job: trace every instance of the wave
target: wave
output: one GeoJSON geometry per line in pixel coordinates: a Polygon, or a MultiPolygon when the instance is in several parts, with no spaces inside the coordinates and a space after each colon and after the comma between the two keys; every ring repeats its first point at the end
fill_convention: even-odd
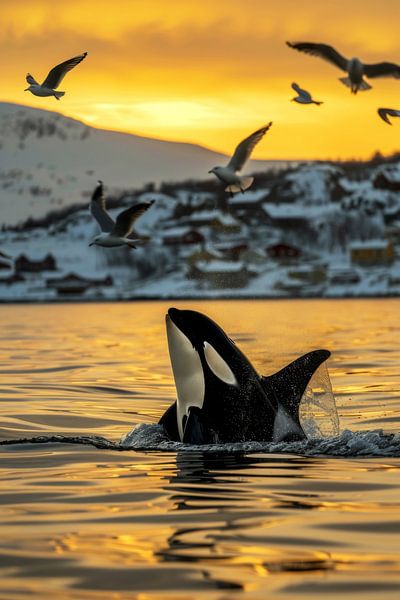
{"type": "Polygon", "coordinates": [[[155,424],[140,424],[127,434],[118,443],[99,436],[74,436],[52,435],[1,441],[0,445],[31,444],[43,443],[78,444],[90,445],[100,449],[107,449],[119,451],[156,451],[179,452],[225,453],[230,454],[253,453],[293,454],[307,456],[358,457],[400,457],[400,433],[389,433],[379,430],[354,432],[346,429],[339,435],[332,437],[289,442],[270,443],[264,442],[252,442],[217,444],[201,445],[192,445],[172,441],[166,436],[162,426],[155,424]]]}

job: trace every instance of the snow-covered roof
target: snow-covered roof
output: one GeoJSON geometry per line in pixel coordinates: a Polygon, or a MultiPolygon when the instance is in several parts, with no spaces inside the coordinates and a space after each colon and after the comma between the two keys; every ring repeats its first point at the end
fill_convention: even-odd
{"type": "Polygon", "coordinates": [[[350,249],[354,250],[363,249],[386,249],[390,243],[386,240],[368,240],[366,241],[355,241],[351,243],[350,244],[350,249]]]}
{"type": "Polygon", "coordinates": [[[215,209],[211,210],[204,210],[195,212],[188,217],[187,220],[192,222],[205,221],[211,221],[213,220],[221,217],[221,212],[218,210],[215,209]]]}
{"type": "Polygon", "coordinates": [[[308,219],[322,216],[327,214],[331,210],[325,206],[306,206],[296,203],[280,203],[278,204],[266,203],[262,205],[264,212],[272,218],[308,219]]]}
{"type": "Polygon", "coordinates": [[[262,199],[268,197],[270,193],[270,190],[262,189],[258,189],[260,190],[255,190],[250,192],[246,192],[243,194],[237,194],[232,198],[229,199],[229,203],[232,207],[238,204],[244,204],[248,203],[250,204],[258,202],[262,199]]]}
{"type": "Polygon", "coordinates": [[[184,235],[194,230],[191,227],[187,226],[179,226],[181,227],[176,227],[168,229],[162,232],[161,231],[161,236],[164,237],[176,237],[184,235]]]}
{"type": "Polygon", "coordinates": [[[244,268],[243,262],[231,262],[218,260],[209,262],[205,261],[200,261],[196,263],[196,267],[200,270],[204,272],[210,273],[223,272],[228,272],[232,273],[239,272],[244,268]]]}
{"type": "Polygon", "coordinates": [[[232,215],[226,214],[219,214],[218,219],[219,222],[223,225],[229,226],[230,225],[240,225],[240,224],[232,215]]]}
{"type": "Polygon", "coordinates": [[[400,183],[400,162],[392,164],[379,166],[376,170],[376,174],[381,174],[385,176],[388,181],[395,183],[400,183]]]}

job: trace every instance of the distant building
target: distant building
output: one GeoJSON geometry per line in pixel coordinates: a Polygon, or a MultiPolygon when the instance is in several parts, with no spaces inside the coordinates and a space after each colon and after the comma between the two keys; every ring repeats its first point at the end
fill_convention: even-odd
{"type": "Polygon", "coordinates": [[[244,222],[255,223],[263,223],[265,220],[265,213],[261,204],[268,199],[270,192],[269,190],[264,189],[262,190],[247,191],[243,194],[235,194],[232,198],[228,199],[228,205],[232,212],[242,218],[244,222]]]}
{"type": "Polygon", "coordinates": [[[381,189],[393,191],[400,191],[400,170],[397,165],[396,165],[391,168],[387,166],[379,171],[375,177],[373,181],[373,186],[378,189],[381,189]]]}
{"type": "Polygon", "coordinates": [[[224,213],[220,213],[218,217],[214,219],[211,225],[214,230],[224,234],[240,233],[242,227],[240,223],[232,216],[224,213]]]}
{"type": "Polygon", "coordinates": [[[294,280],[298,280],[306,284],[311,284],[313,285],[323,283],[326,279],[326,271],[325,266],[321,265],[301,265],[287,272],[288,278],[294,280]]]}
{"type": "Polygon", "coordinates": [[[243,241],[237,241],[233,242],[222,242],[215,245],[216,249],[223,255],[226,260],[238,261],[243,251],[247,250],[248,246],[247,242],[243,241]]]}
{"type": "Polygon", "coordinates": [[[338,285],[358,284],[361,280],[361,276],[356,270],[352,269],[335,269],[330,272],[329,280],[331,284],[338,285]]]}
{"type": "Polygon", "coordinates": [[[187,216],[183,220],[191,226],[196,227],[211,226],[214,221],[220,217],[221,213],[218,209],[211,210],[204,210],[196,211],[187,216]]]}
{"type": "Polygon", "coordinates": [[[19,273],[19,272],[32,273],[37,273],[45,271],[52,271],[57,270],[56,259],[49,253],[41,260],[32,260],[24,254],[20,255],[15,261],[15,271],[19,273]]]}
{"type": "Polygon", "coordinates": [[[368,241],[350,243],[350,256],[352,264],[357,264],[361,266],[381,265],[390,264],[395,259],[394,248],[392,242],[385,240],[370,240],[368,241]]]}
{"type": "Polygon", "coordinates": [[[169,229],[163,232],[162,235],[163,244],[168,246],[183,244],[195,244],[200,243],[204,241],[204,236],[198,231],[189,227],[177,227],[169,229]]]}
{"type": "Polygon", "coordinates": [[[298,258],[301,254],[300,249],[295,246],[283,243],[278,243],[267,247],[266,250],[267,253],[270,258],[279,259],[289,259],[298,258]]]}
{"type": "Polygon", "coordinates": [[[251,274],[244,264],[240,262],[216,261],[200,262],[193,265],[189,272],[189,276],[207,282],[211,287],[216,289],[229,288],[243,288],[248,284],[251,274]]]}
{"type": "Polygon", "coordinates": [[[264,220],[266,224],[285,229],[297,229],[306,227],[312,221],[326,217],[330,209],[322,205],[314,205],[306,206],[296,203],[286,203],[277,204],[267,203],[262,205],[264,213],[264,220]]]}
{"type": "Polygon", "coordinates": [[[95,287],[112,286],[113,284],[113,279],[109,275],[104,278],[100,279],[87,278],[73,273],[70,273],[60,278],[50,278],[46,280],[46,288],[55,289],[59,295],[82,295],[87,289],[95,287]]]}
{"type": "Polygon", "coordinates": [[[193,266],[197,262],[207,262],[215,260],[223,260],[223,254],[214,248],[208,245],[204,245],[200,250],[197,250],[191,254],[187,256],[187,261],[189,265],[193,266]]]}

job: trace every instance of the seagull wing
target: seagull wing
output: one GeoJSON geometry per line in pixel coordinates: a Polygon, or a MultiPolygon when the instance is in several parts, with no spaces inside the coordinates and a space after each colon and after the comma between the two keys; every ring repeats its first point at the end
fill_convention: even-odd
{"type": "Polygon", "coordinates": [[[369,65],[367,64],[364,65],[364,71],[365,75],[369,78],[384,77],[389,77],[400,78],[400,66],[393,63],[385,62],[380,63],[372,64],[369,65]]]}
{"type": "Polygon", "coordinates": [[[118,215],[116,221],[115,225],[113,229],[112,234],[118,237],[126,237],[132,230],[134,222],[151,207],[154,201],[150,201],[137,204],[125,210],[118,215]]]}
{"type": "Polygon", "coordinates": [[[100,226],[102,232],[110,233],[114,228],[115,224],[114,221],[109,214],[106,209],[106,202],[105,198],[103,194],[103,185],[100,181],[99,184],[95,189],[92,195],[90,206],[90,211],[92,215],[96,220],[100,226]]]}
{"type": "Polygon", "coordinates": [[[286,42],[289,47],[313,56],[319,57],[329,62],[344,71],[347,71],[348,59],[345,58],[330,45],[307,42],[295,42],[297,43],[286,42]]]}
{"type": "Polygon", "coordinates": [[[26,80],[30,85],[34,84],[38,85],[38,83],[30,73],[29,72],[26,76],[26,80]]]}
{"type": "Polygon", "coordinates": [[[49,73],[46,78],[41,85],[44,87],[51,89],[56,89],[59,85],[67,73],[81,62],[87,56],[87,52],[84,53],[78,56],[72,58],[54,67],[49,73]]]}
{"type": "Polygon", "coordinates": [[[379,108],[377,112],[378,112],[379,116],[387,123],[390,125],[392,125],[388,117],[388,115],[393,117],[397,117],[400,116],[400,110],[391,109],[387,108],[379,108]]]}
{"type": "Polygon", "coordinates": [[[236,172],[240,171],[243,167],[246,162],[249,158],[256,144],[260,141],[271,126],[272,122],[256,131],[249,136],[241,142],[237,146],[233,155],[227,166],[236,172]]]}
{"type": "Polygon", "coordinates": [[[311,101],[311,94],[307,91],[299,87],[298,84],[294,83],[293,82],[291,87],[302,97],[306,99],[311,101]]]}

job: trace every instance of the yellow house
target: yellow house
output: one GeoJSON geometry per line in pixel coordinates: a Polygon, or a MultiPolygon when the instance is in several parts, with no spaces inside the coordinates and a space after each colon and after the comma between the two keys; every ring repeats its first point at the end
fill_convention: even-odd
{"type": "Polygon", "coordinates": [[[395,259],[393,243],[387,240],[368,240],[370,241],[354,242],[350,245],[350,254],[351,262],[355,264],[367,266],[372,265],[383,265],[391,263],[395,259]]]}

